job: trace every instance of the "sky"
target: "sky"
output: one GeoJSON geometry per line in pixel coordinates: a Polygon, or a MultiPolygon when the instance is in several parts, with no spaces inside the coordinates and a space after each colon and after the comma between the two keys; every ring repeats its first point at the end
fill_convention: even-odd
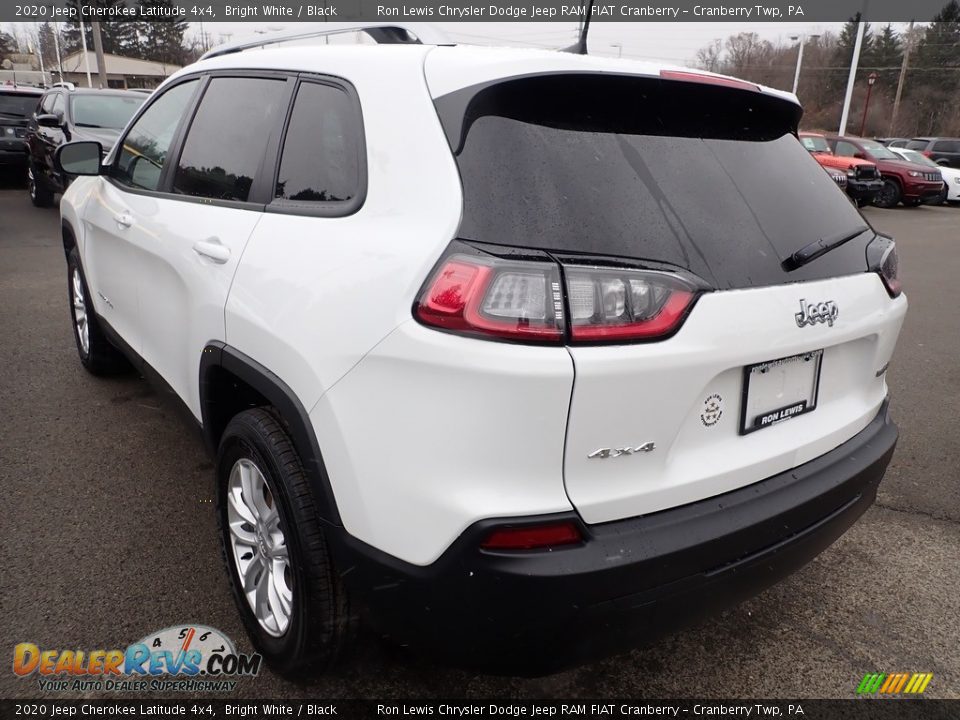
{"type": "MultiPolygon", "coordinates": [[[[803,33],[816,34],[828,31],[839,33],[843,23],[779,22],[775,23],[727,22],[698,23],[690,22],[593,22],[589,32],[589,49],[591,54],[617,56],[620,52],[625,57],[654,60],[675,64],[690,65],[694,63],[697,51],[715,39],[722,39],[739,32],[753,32],[775,43],[790,44],[789,36],[803,33]]],[[[500,44],[555,48],[572,44],[576,37],[577,23],[547,22],[434,22],[456,41],[479,44],[500,44]]],[[[277,31],[281,29],[305,29],[311,25],[323,26],[323,23],[243,23],[214,22],[202,24],[210,45],[217,45],[223,40],[234,41],[255,38],[258,31],[277,31]]],[[[191,31],[199,35],[200,25],[193,22],[191,31]]]]}

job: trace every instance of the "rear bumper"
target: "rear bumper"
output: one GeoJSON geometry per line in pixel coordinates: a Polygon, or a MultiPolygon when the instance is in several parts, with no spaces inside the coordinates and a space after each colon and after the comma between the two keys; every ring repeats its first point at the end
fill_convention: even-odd
{"type": "Polygon", "coordinates": [[[582,545],[548,552],[491,553],[479,550],[479,543],[492,526],[540,522],[548,518],[578,518],[574,513],[475,523],[433,565],[409,565],[346,536],[333,541],[337,563],[355,599],[377,629],[404,644],[419,646],[452,663],[501,672],[538,675],[636,646],[645,640],[747,598],[803,566],[842,535],[873,502],[880,481],[894,451],[898,433],[884,403],[875,419],[859,434],[827,454],[787,472],[710,499],[632,519],[582,527],[586,540],[582,545]]]}

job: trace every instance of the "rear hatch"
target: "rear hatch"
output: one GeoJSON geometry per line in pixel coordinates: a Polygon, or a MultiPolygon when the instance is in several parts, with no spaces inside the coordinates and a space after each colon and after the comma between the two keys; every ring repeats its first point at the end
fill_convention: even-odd
{"type": "Polygon", "coordinates": [[[0,89],[0,149],[11,151],[25,151],[26,147],[24,140],[26,136],[28,119],[36,107],[39,100],[40,95],[26,92],[0,89]]]}
{"type": "MultiPolygon", "coordinates": [[[[547,73],[482,83],[437,97],[436,105],[460,170],[465,199],[460,239],[548,251],[570,274],[572,265],[616,266],[619,262],[695,279],[700,292],[679,331],[650,343],[567,344],[576,369],[563,462],[567,496],[588,523],[597,523],[653,512],[733,490],[802,464],[843,443],[871,422],[886,395],[884,374],[906,309],[904,297],[895,298],[875,270],[870,243],[884,243],[794,135],[801,112],[795,103],[751,87],[607,73],[547,73]]],[[[580,298],[565,297],[568,311],[580,298]]]]}

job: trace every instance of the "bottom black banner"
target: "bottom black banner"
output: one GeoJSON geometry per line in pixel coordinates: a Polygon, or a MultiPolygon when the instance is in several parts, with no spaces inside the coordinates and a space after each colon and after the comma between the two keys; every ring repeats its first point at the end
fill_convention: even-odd
{"type": "Polygon", "coordinates": [[[243,718],[247,720],[266,718],[410,718],[416,716],[443,718],[480,718],[512,720],[516,718],[704,718],[800,718],[812,720],[857,719],[880,720],[960,718],[960,701],[924,699],[884,699],[863,698],[856,700],[776,700],[677,700],[673,701],[612,699],[557,701],[553,700],[519,701],[486,700],[454,701],[422,700],[325,700],[303,701],[241,700],[230,701],[214,700],[148,701],[128,700],[0,700],[0,718],[146,718],[169,717],[198,718],[243,718]]]}

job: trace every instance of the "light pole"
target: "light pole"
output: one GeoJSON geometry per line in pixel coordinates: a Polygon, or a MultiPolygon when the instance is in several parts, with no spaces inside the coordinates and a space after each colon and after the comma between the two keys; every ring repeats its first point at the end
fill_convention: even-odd
{"type": "Polygon", "coordinates": [[[873,86],[875,83],[878,77],[877,73],[871,72],[867,79],[868,87],[861,123],[859,134],[862,137],[864,133],[866,120],[873,86]]]}
{"type": "Polygon", "coordinates": [[[799,40],[799,48],[792,93],[796,95],[799,81],[805,44],[808,39],[816,39],[821,36],[818,34],[810,34],[802,33],[799,35],[793,35],[789,36],[790,41],[795,41],[799,40]]]}

